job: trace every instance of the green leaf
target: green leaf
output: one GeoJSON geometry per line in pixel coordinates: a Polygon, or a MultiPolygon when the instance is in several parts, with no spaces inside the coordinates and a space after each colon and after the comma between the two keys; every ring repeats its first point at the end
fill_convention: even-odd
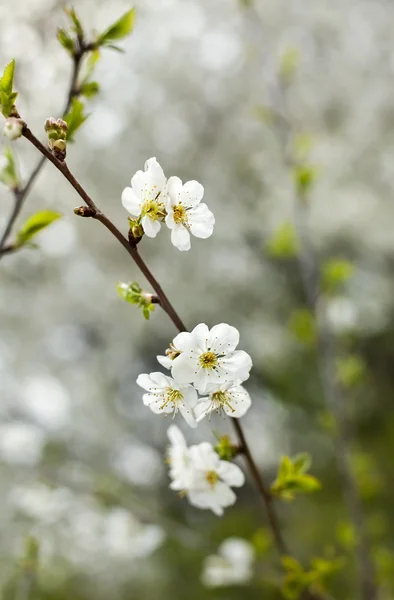
{"type": "Polygon", "coordinates": [[[13,83],[15,67],[15,59],[13,59],[5,68],[2,76],[0,80],[0,87],[3,92],[8,96],[10,96],[12,92],[13,88],[13,83]]]}
{"type": "Polygon", "coordinates": [[[15,157],[10,147],[6,147],[3,154],[4,156],[4,164],[0,172],[0,181],[5,185],[11,189],[16,190],[20,186],[20,181],[17,169],[15,157]]]}
{"type": "Polygon", "coordinates": [[[83,38],[84,36],[84,31],[80,21],[76,13],[74,8],[67,8],[66,7],[65,12],[71,20],[73,24],[72,30],[73,28],[73,30],[79,38],[83,38]]]}
{"type": "Polygon", "coordinates": [[[343,259],[331,259],[322,266],[322,282],[324,290],[329,293],[333,293],[353,276],[354,272],[354,266],[350,261],[343,259]]]}
{"type": "Polygon", "coordinates": [[[117,291],[120,298],[131,304],[138,305],[141,310],[143,315],[145,319],[149,320],[151,313],[155,310],[155,305],[151,301],[152,297],[150,293],[145,293],[137,282],[132,282],[130,283],[119,283],[117,286],[117,291]]]}
{"type": "Polygon", "coordinates": [[[312,462],[310,454],[306,453],[300,453],[293,457],[293,464],[294,470],[298,473],[303,473],[307,471],[311,466],[312,462]]]}
{"type": "Polygon", "coordinates": [[[87,60],[85,81],[89,78],[101,56],[100,52],[97,48],[89,53],[87,60]]]}
{"type": "Polygon", "coordinates": [[[84,114],[84,105],[78,98],[73,98],[72,104],[69,112],[64,116],[64,120],[68,124],[67,141],[72,142],[74,141],[74,135],[80,127],[86,120],[89,116],[84,114]]]}
{"type": "Polygon", "coordinates": [[[283,567],[286,571],[298,573],[302,573],[303,569],[301,565],[296,559],[289,555],[286,555],[281,557],[281,562],[283,567]]]}
{"type": "Polygon", "coordinates": [[[267,250],[269,255],[275,258],[286,259],[296,257],[299,251],[299,244],[294,226],[290,223],[284,223],[278,227],[267,244],[267,250]]]}
{"type": "Polygon", "coordinates": [[[75,43],[74,41],[64,29],[59,28],[57,31],[57,38],[62,46],[68,51],[70,55],[74,56],[76,50],[75,43]]]}
{"type": "Polygon", "coordinates": [[[42,230],[48,226],[53,222],[61,217],[61,213],[49,210],[46,210],[36,213],[30,217],[29,217],[17,234],[17,245],[23,245],[30,241],[42,230]]]}
{"type": "Polygon", "coordinates": [[[322,486],[318,479],[310,475],[306,474],[302,474],[292,480],[292,486],[294,491],[309,493],[314,492],[320,490],[322,486]]]}
{"type": "Polygon", "coordinates": [[[98,83],[98,82],[93,81],[91,82],[85,82],[80,86],[79,91],[80,89],[80,94],[83,95],[88,98],[91,98],[98,94],[100,87],[98,83]]]}
{"type": "Polygon", "coordinates": [[[126,13],[112,25],[103,33],[98,37],[97,44],[100,45],[107,45],[116,40],[120,40],[125,38],[132,30],[134,25],[135,19],[135,9],[133,8],[126,13]]]}
{"type": "Polygon", "coordinates": [[[351,388],[361,384],[363,382],[366,372],[366,366],[362,357],[355,355],[348,355],[337,360],[337,375],[338,379],[343,386],[347,388],[351,388]]]}
{"type": "Polygon", "coordinates": [[[316,327],[314,315],[307,309],[299,309],[292,312],[289,325],[291,331],[301,343],[307,346],[314,346],[316,342],[316,327]]]}
{"type": "Polygon", "coordinates": [[[304,164],[305,165],[296,165],[293,169],[293,173],[296,189],[299,195],[300,199],[305,199],[315,182],[318,174],[318,170],[316,166],[304,164]]]}

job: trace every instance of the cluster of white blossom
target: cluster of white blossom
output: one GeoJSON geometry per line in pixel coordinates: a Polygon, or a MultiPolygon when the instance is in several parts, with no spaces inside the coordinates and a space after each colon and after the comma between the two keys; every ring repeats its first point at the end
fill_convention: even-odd
{"type": "Polygon", "coordinates": [[[251,579],[253,574],[252,569],[254,558],[254,548],[247,540],[235,537],[230,537],[223,541],[218,549],[217,554],[207,556],[204,562],[201,578],[203,584],[208,587],[217,587],[233,585],[240,585],[248,583],[251,579]]]}
{"type": "Polygon", "coordinates": [[[199,324],[190,332],[182,332],[175,337],[165,355],[156,357],[160,364],[171,371],[171,378],[159,372],[138,375],[137,383],[148,392],[143,395],[143,403],[156,413],[180,413],[191,427],[196,427],[198,422],[215,410],[236,418],[243,416],[251,405],[251,400],[247,391],[240,384],[247,379],[252,365],[251,357],[245,352],[237,349],[239,341],[239,331],[234,327],[223,323],[214,326],[210,331],[206,324],[199,324]],[[197,392],[202,395],[199,399],[197,392]]]}
{"type": "Polygon", "coordinates": [[[210,443],[204,442],[188,447],[183,435],[177,426],[173,425],[168,428],[168,436],[170,440],[170,446],[168,454],[169,467],[169,473],[171,480],[170,488],[177,491],[186,496],[192,505],[202,509],[209,509],[219,516],[223,515],[223,509],[235,503],[236,498],[235,494],[231,488],[243,486],[245,480],[243,472],[238,466],[228,461],[221,460],[210,443]]]}
{"type": "Polygon", "coordinates": [[[154,239],[160,230],[163,220],[171,231],[171,242],[181,251],[189,250],[191,246],[190,233],[199,238],[206,239],[212,235],[215,222],[215,217],[206,204],[201,202],[204,194],[204,187],[196,181],[188,181],[184,185],[179,177],[173,176],[167,180],[162,168],[154,157],[146,161],[144,171],[138,170],[131,180],[131,187],[126,187],[122,194],[122,202],[124,207],[142,227],[145,234],[154,239]]]}
{"type": "MultiPolygon", "coordinates": [[[[160,364],[171,371],[171,377],[159,372],[138,375],[137,383],[148,392],[143,395],[143,403],[156,413],[180,413],[191,427],[196,427],[199,422],[213,411],[224,412],[229,416],[238,418],[244,415],[251,404],[250,395],[240,384],[247,379],[252,365],[251,357],[245,352],[237,349],[239,341],[239,331],[235,328],[224,323],[214,326],[210,331],[206,324],[199,324],[190,332],[182,332],[175,337],[165,355],[157,357],[160,364]]],[[[236,498],[230,487],[244,485],[244,475],[238,467],[230,462],[221,460],[211,444],[207,442],[188,447],[182,434],[176,426],[171,426],[168,433],[171,444],[169,455],[171,487],[186,496],[192,505],[205,509],[210,509],[217,515],[223,514],[223,508],[232,505],[236,498]]]]}

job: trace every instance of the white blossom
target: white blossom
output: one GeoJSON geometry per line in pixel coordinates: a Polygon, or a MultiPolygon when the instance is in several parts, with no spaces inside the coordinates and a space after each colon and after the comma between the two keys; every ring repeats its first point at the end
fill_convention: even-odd
{"type": "Polygon", "coordinates": [[[251,405],[251,399],[246,389],[237,382],[228,382],[221,385],[209,385],[207,391],[209,395],[205,397],[200,398],[198,404],[195,409],[196,421],[199,422],[213,411],[220,412],[224,411],[229,416],[235,418],[240,418],[245,414],[251,405]]]}
{"type": "Polygon", "coordinates": [[[204,189],[202,185],[196,181],[188,181],[183,186],[180,178],[174,176],[169,178],[167,185],[167,215],[165,219],[166,224],[171,230],[171,240],[174,246],[183,251],[189,250],[191,246],[190,237],[190,233],[199,238],[206,239],[212,235],[215,222],[215,217],[205,203],[201,203],[204,193],[204,189]]]}
{"type": "Polygon", "coordinates": [[[244,483],[244,475],[238,466],[228,461],[221,460],[211,444],[206,442],[188,447],[182,434],[178,428],[173,425],[168,429],[168,434],[171,444],[168,455],[169,465],[169,473],[171,480],[170,488],[179,491],[188,498],[190,504],[202,509],[210,509],[217,515],[222,516],[224,508],[235,503],[236,496],[231,487],[241,487],[244,483]]]}
{"type": "Polygon", "coordinates": [[[12,117],[8,117],[5,122],[3,130],[3,135],[9,139],[13,141],[21,137],[23,129],[24,123],[20,118],[12,117]]]}
{"type": "Polygon", "coordinates": [[[161,227],[160,220],[164,218],[165,214],[165,198],[166,178],[162,168],[155,158],[151,158],[145,162],[145,171],[138,170],[131,180],[131,187],[127,187],[123,190],[122,197],[122,203],[126,210],[135,218],[141,218],[141,224],[147,237],[155,238],[161,227]]]}
{"type": "Polygon", "coordinates": [[[209,384],[221,385],[227,382],[244,381],[248,378],[252,363],[251,357],[245,352],[236,350],[239,340],[239,331],[234,327],[223,323],[213,327],[210,331],[206,324],[198,324],[191,333],[183,332],[177,335],[173,341],[174,347],[178,349],[179,354],[174,358],[171,365],[173,378],[181,384],[193,383],[200,394],[206,393],[209,384]]]}
{"type": "Polygon", "coordinates": [[[179,384],[171,378],[159,372],[154,372],[149,374],[140,374],[137,379],[137,384],[149,393],[143,394],[143,403],[150,408],[155,414],[164,413],[173,413],[174,417],[179,411],[187,423],[192,427],[196,427],[197,423],[194,414],[194,409],[197,403],[197,394],[195,390],[192,386],[179,384]]]}
{"type": "Polygon", "coordinates": [[[204,561],[201,579],[204,585],[208,587],[215,587],[237,585],[248,583],[252,577],[252,567],[254,559],[254,550],[252,545],[247,541],[241,538],[233,537],[227,539],[219,546],[217,554],[208,556],[204,561]]]}
{"type": "Polygon", "coordinates": [[[214,450],[211,444],[207,442],[205,442],[190,447],[190,452],[192,475],[192,484],[187,494],[189,502],[193,505],[202,509],[209,509],[219,516],[223,514],[223,509],[235,503],[236,496],[231,487],[239,487],[243,485],[245,480],[244,475],[240,468],[236,465],[228,461],[223,461],[214,450]]]}

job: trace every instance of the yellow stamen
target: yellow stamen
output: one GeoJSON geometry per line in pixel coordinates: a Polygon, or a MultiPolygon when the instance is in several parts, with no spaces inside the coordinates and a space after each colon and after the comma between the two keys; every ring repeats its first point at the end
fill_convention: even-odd
{"type": "Polygon", "coordinates": [[[205,475],[206,480],[207,480],[211,487],[214,487],[218,480],[219,480],[219,476],[216,471],[207,471],[205,475]]]}
{"type": "Polygon", "coordinates": [[[176,224],[186,224],[187,222],[187,213],[186,209],[183,205],[179,204],[174,206],[173,207],[173,217],[176,224]]]}
{"type": "Polygon", "coordinates": [[[212,400],[216,405],[219,409],[225,405],[229,407],[232,412],[236,411],[230,403],[230,396],[227,392],[217,391],[219,392],[214,392],[212,395],[212,400]]]}
{"type": "Polygon", "coordinates": [[[168,404],[172,403],[175,409],[175,407],[178,402],[183,400],[183,396],[181,392],[177,390],[171,388],[167,388],[165,395],[165,399],[164,403],[160,406],[160,409],[164,409],[168,404]]]}
{"type": "Polygon", "coordinates": [[[146,200],[142,206],[142,214],[148,216],[153,220],[157,220],[165,216],[164,207],[163,203],[159,202],[156,200],[146,200]]]}
{"type": "Polygon", "coordinates": [[[216,366],[217,362],[217,357],[215,353],[210,351],[207,351],[200,356],[199,361],[202,368],[207,369],[212,369],[216,366]]]}

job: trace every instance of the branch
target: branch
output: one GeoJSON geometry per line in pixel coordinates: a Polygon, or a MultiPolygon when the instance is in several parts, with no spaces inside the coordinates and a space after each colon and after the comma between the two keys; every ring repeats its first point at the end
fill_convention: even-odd
{"type": "MultiPolygon", "coordinates": [[[[366,530],[365,517],[356,478],[352,469],[350,449],[350,425],[346,411],[346,401],[336,376],[334,340],[323,319],[323,305],[321,296],[320,269],[307,227],[307,214],[306,199],[295,185],[294,221],[299,241],[300,249],[298,259],[299,270],[308,307],[314,316],[316,324],[318,369],[322,387],[324,400],[328,411],[332,414],[336,422],[337,433],[334,445],[334,449],[348,511],[356,536],[356,548],[360,585],[360,592],[362,600],[377,600],[378,594],[374,565],[371,556],[371,551],[366,530]]],[[[283,82],[279,82],[279,101],[282,106],[282,114],[287,115],[282,119],[276,121],[278,136],[282,143],[285,160],[290,169],[298,165],[289,152],[294,134],[289,119],[283,82]]]]}
{"type": "MultiPolygon", "coordinates": [[[[13,208],[0,239],[0,259],[5,254],[15,251],[17,249],[12,244],[6,245],[7,240],[11,233],[15,223],[22,209],[24,203],[31,189],[43,167],[46,161],[46,157],[42,156],[28,178],[23,188],[18,188],[13,190],[14,196],[14,204],[13,208]]],[[[69,110],[74,96],[78,95],[77,83],[83,58],[85,54],[93,49],[93,45],[85,43],[83,40],[79,40],[79,45],[77,50],[73,56],[73,66],[70,83],[68,88],[66,101],[62,113],[64,116],[69,110]]]]}
{"type": "MultiPolygon", "coordinates": [[[[101,222],[126,250],[153,288],[157,296],[156,302],[163,308],[179,332],[187,331],[186,327],[165,293],[161,286],[140,255],[136,244],[131,243],[105,214],[100,209],[70,171],[66,163],[57,159],[34,135],[26,125],[23,132],[23,136],[38,149],[45,159],[49,160],[64,176],[89,208],[87,213],[81,216],[88,216],[101,222]]],[[[253,457],[241,424],[238,419],[232,419],[233,424],[239,441],[239,445],[243,450],[244,457],[265,507],[270,527],[272,531],[276,547],[280,556],[289,553],[281,532],[280,524],[273,505],[271,494],[267,489],[253,457]]],[[[317,594],[307,590],[303,597],[307,600],[327,600],[325,594],[317,594]]],[[[81,209],[77,208],[77,214],[82,214],[81,209]]]]}

